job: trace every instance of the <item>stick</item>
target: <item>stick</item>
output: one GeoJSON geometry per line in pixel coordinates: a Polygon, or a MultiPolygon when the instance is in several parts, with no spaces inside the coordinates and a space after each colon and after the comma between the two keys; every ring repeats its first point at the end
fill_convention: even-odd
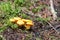
{"type": "Polygon", "coordinates": [[[54,27],[53,25],[52,27],[52,24],[48,22],[47,22],[50,26],[51,27],[59,34],[59,33],[54,27]]]}
{"type": "Polygon", "coordinates": [[[54,9],[53,2],[53,0],[50,0],[50,7],[51,11],[53,14],[53,19],[55,20],[57,17],[56,13],[54,9]]]}

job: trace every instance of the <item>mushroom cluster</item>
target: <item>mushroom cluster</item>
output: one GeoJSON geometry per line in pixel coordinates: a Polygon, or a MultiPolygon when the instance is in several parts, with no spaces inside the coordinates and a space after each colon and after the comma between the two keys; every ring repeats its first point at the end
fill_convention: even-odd
{"type": "Polygon", "coordinates": [[[29,28],[31,27],[34,25],[33,21],[25,19],[23,19],[19,17],[15,17],[9,20],[14,23],[15,23],[20,26],[25,25],[23,26],[27,29],[31,29],[29,28]]]}

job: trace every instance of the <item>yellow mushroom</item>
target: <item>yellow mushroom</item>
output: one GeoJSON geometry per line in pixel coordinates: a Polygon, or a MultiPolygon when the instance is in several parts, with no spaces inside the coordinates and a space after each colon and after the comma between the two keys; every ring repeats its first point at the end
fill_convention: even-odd
{"type": "Polygon", "coordinates": [[[26,22],[26,24],[31,26],[35,24],[32,22],[26,22]]]}
{"type": "Polygon", "coordinates": [[[15,22],[17,20],[14,19],[10,19],[11,22],[15,22]]]}
{"type": "Polygon", "coordinates": [[[14,18],[9,20],[12,22],[14,22],[20,26],[24,25],[26,28],[26,29],[30,29],[30,26],[31,28],[34,24],[33,21],[25,19],[21,19],[20,17],[14,17],[14,18]]]}
{"type": "Polygon", "coordinates": [[[22,21],[26,22],[26,24],[31,26],[35,24],[30,20],[22,19],[22,21]]]}
{"type": "Polygon", "coordinates": [[[26,20],[26,22],[33,22],[30,20],[26,20]]]}
{"type": "Polygon", "coordinates": [[[14,17],[14,19],[17,21],[22,19],[19,17],[14,17]]]}
{"type": "Polygon", "coordinates": [[[24,22],[22,20],[18,20],[17,23],[19,26],[24,25],[24,22]]]}
{"type": "Polygon", "coordinates": [[[23,22],[26,22],[26,19],[22,19],[23,22]]]}
{"type": "Polygon", "coordinates": [[[23,19],[22,20],[22,21],[27,22],[33,22],[31,20],[23,19]]]}
{"type": "Polygon", "coordinates": [[[27,23],[25,24],[29,24],[33,25],[34,24],[31,20],[23,19],[21,20],[27,23]]]}
{"type": "Polygon", "coordinates": [[[29,25],[23,25],[27,28],[25,29],[30,29],[31,26],[29,25]]]}

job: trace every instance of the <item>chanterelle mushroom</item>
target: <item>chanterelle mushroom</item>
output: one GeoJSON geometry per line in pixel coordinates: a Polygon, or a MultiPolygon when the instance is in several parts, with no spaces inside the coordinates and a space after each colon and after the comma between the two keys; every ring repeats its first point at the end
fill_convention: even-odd
{"type": "Polygon", "coordinates": [[[14,19],[10,19],[11,22],[15,22],[17,20],[14,19]]]}
{"type": "Polygon", "coordinates": [[[25,24],[32,26],[33,24],[33,22],[28,22],[25,24]]]}
{"type": "Polygon", "coordinates": [[[14,18],[9,20],[12,22],[14,22],[20,26],[24,25],[26,28],[26,29],[30,29],[30,26],[31,28],[34,24],[33,21],[25,19],[21,19],[20,17],[14,17],[14,18]]]}
{"type": "Polygon", "coordinates": [[[17,23],[19,26],[26,24],[21,20],[18,20],[17,23]]]}
{"type": "Polygon", "coordinates": [[[14,19],[17,21],[22,19],[19,17],[14,17],[14,19]]]}
{"type": "Polygon", "coordinates": [[[29,25],[23,25],[27,28],[25,29],[30,29],[31,26],[29,25]]]}

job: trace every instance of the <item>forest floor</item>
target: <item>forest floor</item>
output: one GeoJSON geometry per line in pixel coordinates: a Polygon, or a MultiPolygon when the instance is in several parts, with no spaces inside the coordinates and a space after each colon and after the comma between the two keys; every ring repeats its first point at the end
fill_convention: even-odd
{"type": "Polygon", "coordinates": [[[15,1],[12,0],[8,1],[4,0],[6,1],[2,0],[4,1],[0,1],[0,40],[60,40],[60,18],[58,18],[55,20],[53,20],[53,16],[50,10],[49,3],[49,1],[47,0],[48,1],[34,0],[13,0],[15,1]],[[34,26],[33,26],[28,30],[23,27],[24,28],[21,28],[17,25],[16,24],[12,24],[9,20],[10,18],[14,18],[12,17],[20,17],[20,18],[32,20],[34,22],[34,26]],[[43,18],[40,18],[41,17],[43,18]]]}

